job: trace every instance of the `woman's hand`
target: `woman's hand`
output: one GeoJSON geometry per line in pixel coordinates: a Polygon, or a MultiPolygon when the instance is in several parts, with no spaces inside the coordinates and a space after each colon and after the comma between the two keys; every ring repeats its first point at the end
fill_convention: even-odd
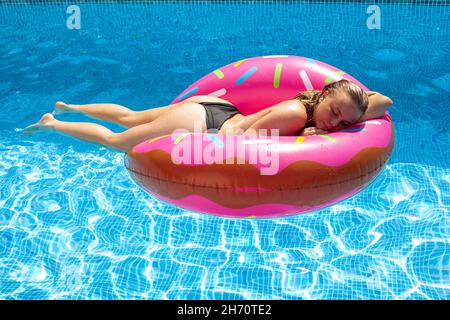
{"type": "Polygon", "coordinates": [[[302,130],[300,135],[302,136],[313,135],[325,134],[329,132],[323,130],[316,127],[307,127],[302,130]]]}

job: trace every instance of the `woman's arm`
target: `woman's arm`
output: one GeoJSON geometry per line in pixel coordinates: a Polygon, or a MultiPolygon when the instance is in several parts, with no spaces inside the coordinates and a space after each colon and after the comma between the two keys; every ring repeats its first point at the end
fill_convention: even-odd
{"type": "Polygon", "coordinates": [[[392,100],[388,97],[381,94],[377,92],[371,91],[367,92],[369,100],[368,108],[365,113],[357,122],[362,122],[371,119],[382,117],[387,110],[392,104],[392,100]]]}

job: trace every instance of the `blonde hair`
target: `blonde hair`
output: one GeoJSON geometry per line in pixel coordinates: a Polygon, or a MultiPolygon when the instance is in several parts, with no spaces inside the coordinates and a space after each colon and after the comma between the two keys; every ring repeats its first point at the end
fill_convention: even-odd
{"type": "Polygon", "coordinates": [[[345,79],[341,79],[341,80],[325,85],[322,90],[312,90],[300,92],[293,99],[297,99],[302,102],[306,109],[307,113],[307,121],[304,128],[308,127],[313,126],[313,115],[319,102],[319,99],[324,95],[325,91],[328,91],[328,95],[332,96],[336,96],[340,93],[344,93],[348,94],[351,99],[357,104],[358,108],[363,114],[366,112],[368,105],[368,97],[364,90],[354,83],[350,81],[345,79]]]}

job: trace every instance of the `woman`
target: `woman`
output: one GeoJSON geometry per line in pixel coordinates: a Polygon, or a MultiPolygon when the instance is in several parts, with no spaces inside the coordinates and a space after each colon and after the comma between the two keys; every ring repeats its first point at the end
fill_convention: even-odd
{"type": "Polygon", "coordinates": [[[25,128],[24,133],[28,135],[34,132],[51,130],[77,138],[102,145],[123,152],[128,152],[132,147],[141,142],[161,135],[170,134],[175,130],[182,128],[192,132],[199,121],[202,132],[214,130],[225,134],[245,134],[261,129],[279,129],[279,135],[300,135],[323,134],[333,130],[344,128],[351,124],[382,116],[392,102],[389,98],[378,93],[372,92],[365,93],[359,86],[345,79],[327,85],[320,91],[299,92],[292,100],[286,100],[253,114],[244,116],[231,104],[226,100],[210,96],[195,96],[178,103],[162,107],[141,111],[133,111],[117,104],[98,104],[74,105],[57,102],[53,113],[58,114],[66,112],[80,112],[92,117],[119,124],[130,129],[119,133],[114,133],[105,127],[94,123],[65,122],[57,120],[49,113],[44,114],[39,122],[25,128]]]}

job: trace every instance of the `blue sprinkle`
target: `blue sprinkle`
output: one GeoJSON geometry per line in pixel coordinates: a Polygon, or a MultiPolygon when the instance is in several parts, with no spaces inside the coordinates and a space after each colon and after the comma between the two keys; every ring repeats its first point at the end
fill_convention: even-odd
{"type": "Polygon", "coordinates": [[[199,90],[198,87],[196,87],[192,89],[187,92],[178,98],[180,100],[181,100],[188,96],[193,94],[199,90]]]}
{"type": "Polygon", "coordinates": [[[364,132],[365,130],[365,128],[361,127],[357,128],[350,128],[341,130],[338,132],[364,132]]]}
{"type": "Polygon", "coordinates": [[[239,85],[241,84],[254,73],[257,71],[257,67],[255,66],[254,66],[246,72],[240,77],[236,80],[236,84],[239,85]]]}
{"type": "Polygon", "coordinates": [[[223,148],[224,146],[223,142],[218,137],[214,135],[207,135],[207,138],[213,142],[215,146],[217,146],[219,148],[223,148]]]}

